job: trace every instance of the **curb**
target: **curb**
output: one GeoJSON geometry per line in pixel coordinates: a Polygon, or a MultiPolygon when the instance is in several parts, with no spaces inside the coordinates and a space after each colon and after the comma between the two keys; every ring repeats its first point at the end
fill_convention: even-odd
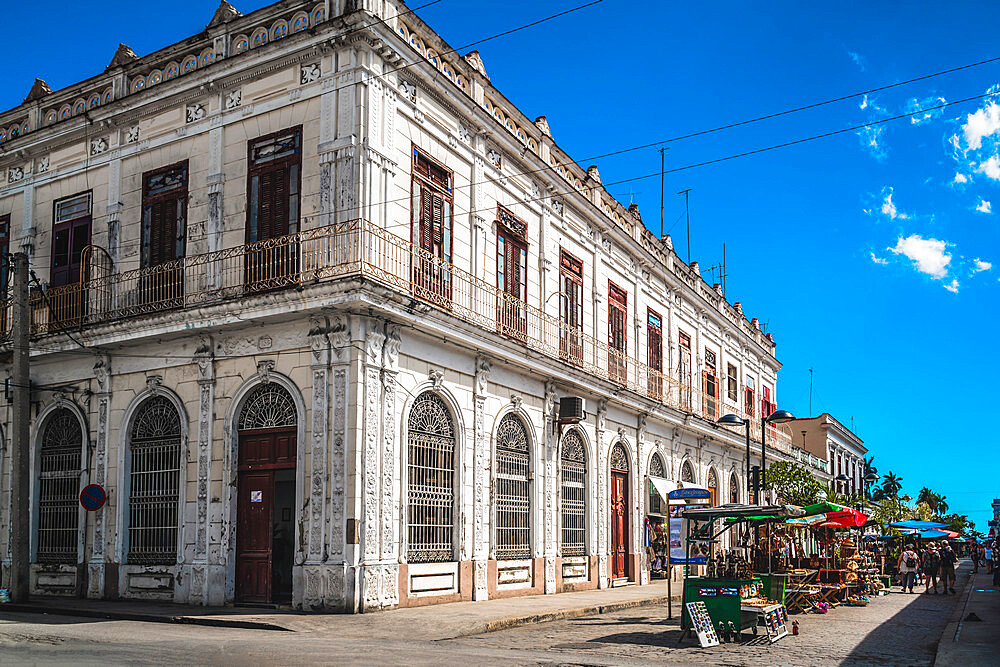
{"type": "Polygon", "coordinates": [[[292,629],[267,622],[190,616],[171,616],[125,612],[104,611],[66,607],[41,607],[29,604],[8,603],[0,606],[0,613],[11,612],[46,615],[69,616],[115,620],[194,625],[229,628],[295,632],[292,629]]]}
{"type": "Polygon", "coordinates": [[[587,616],[605,614],[628,609],[667,603],[669,597],[665,595],[648,598],[594,605],[524,616],[509,617],[493,620],[457,634],[456,637],[461,637],[494,632],[524,626],[530,624],[560,620],[565,620],[587,616]]]}
{"type": "Polygon", "coordinates": [[[965,611],[974,588],[974,574],[969,572],[960,596],[950,618],[943,631],[938,643],[933,665],[944,664],[946,657],[957,644],[957,636],[962,624],[965,611]]]}

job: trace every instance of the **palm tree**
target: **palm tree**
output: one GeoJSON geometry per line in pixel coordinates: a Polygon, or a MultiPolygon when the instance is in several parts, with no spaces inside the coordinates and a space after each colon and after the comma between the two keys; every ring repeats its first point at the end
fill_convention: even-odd
{"type": "Polygon", "coordinates": [[[937,494],[937,504],[935,509],[935,513],[939,516],[944,515],[947,511],[949,507],[946,501],[946,496],[937,494]]]}
{"type": "Polygon", "coordinates": [[[922,487],[916,499],[918,504],[922,502],[926,503],[929,506],[933,506],[934,503],[932,503],[933,497],[937,495],[926,486],[922,487]]]}
{"type": "Polygon", "coordinates": [[[882,486],[883,494],[887,496],[896,496],[901,489],[901,478],[896,476],[895,474],[890,471],[883,478],[882,486]]]}
{"type": "Polygon", "coordinates": [[[872,473],[877,473],[877,468],[873,467],[873,463],[875,456],[864,457],[865,467],[865,475],[872,473]]]}

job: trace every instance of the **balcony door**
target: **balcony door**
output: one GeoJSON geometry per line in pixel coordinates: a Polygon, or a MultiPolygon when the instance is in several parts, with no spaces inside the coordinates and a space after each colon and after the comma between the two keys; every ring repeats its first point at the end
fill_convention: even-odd
{"type": "Polygon", "coordinates": [[[139,300],[143,307],[154,310],[176,307],[183,304],[184,288],[183,258],[185,250],[188,185],[188,163],[186,161],[144,174],[143,179],[143,208],[141,262],[143,270],[139,283],[139,300]]]}
{"type": "Polygon", "coordinates": [[[626,353],[627,332],[626,327],[627,299],[627,293],[613,283],[609,282],[608,316],[609,324],[609,340],[608,361],[609,379],[620,384],[625,384],[627,376],[626,353]]]}
{"type": "Polygon", "coordinates": [[[416,296],[450,310],[452,297],[451,282],[452,220],[452,173],[414,148],[412,170],[412,215],[411,232],[415,249],[413,261],[413,286],[416,296]]]}
{"type": "Polygon", "coordinates": [[[80,285],[86,278],[83,263],[83,250],[90,244],[92,216],[92,194],[88,192],[57,201],[55,206],[52,236],[52,249],[50,277],[50,285],[53,289],[49,292],[47,302],[51,310],[49,317],[58,327],[79,326],[82,321],[84,302],[80,285]]]}
{"type": "Polygon", "coordinates": [[[268,135],[250,142],[248,146],[248,198],[246,234],[245,284],[248,291],[264,291],[296,283],[298,279],[298,242],[292,235],[298,233],[302,143],[301,126],[268,135]]]}
{"type": "Polygon", "coordinates": [[[525,239],[526,225],[503,207],[498,207],[497,236],[498,329],[502,335],[523,340],[526,335],[527,325],[524,307],[527,297],[527,244],[525,239]]]}
{"type": "Polygon", "coordinates": [[[560,250],[561,317],[560,348],[561,358],[574,364],[578,365],[582,364],[583,352],[582,330],[583,312],[583,265],[581,261],[564,250],[560,250]]]}
{"type": "Polygon", "coordinates": [[[647,347],[649,375],[647,384],[649,397],[661,401],[663,396],[662,379],[663,362],[662,357],[662,319],[658,312],[647,308],[647,347]]]}

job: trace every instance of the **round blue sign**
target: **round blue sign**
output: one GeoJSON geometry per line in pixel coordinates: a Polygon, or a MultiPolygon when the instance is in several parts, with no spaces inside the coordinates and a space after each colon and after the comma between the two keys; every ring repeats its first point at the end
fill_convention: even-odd
{"type": "Polygon", "coordinates": [[[80,502],[84,509],[91,511],[95,511],[101,509],[104,505],[106,501],[106,492],[102,486],[95,484],[90,484],[83,489],[80,495],[80,502]]]}

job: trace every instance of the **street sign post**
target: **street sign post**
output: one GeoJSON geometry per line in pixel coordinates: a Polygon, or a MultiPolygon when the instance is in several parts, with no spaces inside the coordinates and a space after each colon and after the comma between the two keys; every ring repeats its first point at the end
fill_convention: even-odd
{"type": "Polygon", "coordinates": [[[81,491],[80,498],[80,503],[85,510],[90,511],[96,511],[100,509],[105,505],[107,497],[103,487],[96,484],[89,484],[81,491]]]}

